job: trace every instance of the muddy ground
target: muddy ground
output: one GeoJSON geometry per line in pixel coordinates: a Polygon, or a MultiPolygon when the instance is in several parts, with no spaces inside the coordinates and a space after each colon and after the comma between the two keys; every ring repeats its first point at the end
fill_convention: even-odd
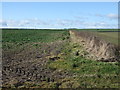
{"type": "MultiPolygon", "coordinates": [[[[38,43],[36,44],[41,46],[38,48],[33,47],[32,45],[28,45],[22,50],[18,52],[8,52],[3,50],[2,70],[3,78],[2,76],[3,83],[3,87],[10,87],[12,86],[17,87],[24,86],[22,85],[26,82],[30,82],[39,83],[44,81],[49,82],[54,82],[60,79],[71,76],[71,74],[70,73],[57,70],[49,69],[51,68],[47,67],[47,63],[50,61],[54,61],[61,58],[62,57],[58,57],[58,56],[61,52],[64,46],[65,42],[61,41],[56,41],[58,42],[48,43],[38,43]]],[[[59,83],[57,83],[57,87],[59,87],[59,83]]]]}

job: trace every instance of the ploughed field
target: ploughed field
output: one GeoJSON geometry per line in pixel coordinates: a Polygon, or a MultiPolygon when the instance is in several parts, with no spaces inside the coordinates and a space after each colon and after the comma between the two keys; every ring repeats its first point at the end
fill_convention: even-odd
{"type": "MultiPolygon", "coordinates": [[[[119,69],[118,62],[102,62],[88,59],[84,56],[88,53],[83,49],[84,48],[76,43],[72,43],[70,39],[69,31],[67,30],[14,30],[5,30],[5,28],[2,32],[2,49],[3,47],[2,56],[2,72],[3,88],[119,88],[119,69]],[[78,54],[78,49],[80,50],[78,54]]],[[[110,37],[110,41],[116,44],[117,40],[117,35],[113,35],[112,31],[108,33],[106,32],[98,32],[97,34],[101,35],[101,37],[106,39],[107,41],[110,37]]]]}

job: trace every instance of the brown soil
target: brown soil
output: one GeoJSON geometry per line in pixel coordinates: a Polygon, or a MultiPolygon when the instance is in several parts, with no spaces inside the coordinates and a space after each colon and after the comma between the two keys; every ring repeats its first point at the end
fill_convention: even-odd
{"type": "Polygon", "coordinates": [[[32,82],[39,83],[45,81],[50,82],[54,82],[59,79],[70,76],[71,75],[66,72],[60,71],[48,68],[46,65],[48,61],[52,60],[53,61],[61,58],[57,55],[60,54],[62,49],[63,49],[64,42],[60,41],[61,42],[57,41],[58,42],[48,43],[37,43],[41,45],[41,48],[36,48],[31,45],[26,46],[21,52],[8,52],[3,50],[2,67],[2,73],[3,87],[6,87],[10,84],[16,86],[14,87],[18,87],[20,86],[25,82],[27,81],[32,82]],[[47,58],[50,57],[52,58],[47,58]]]}

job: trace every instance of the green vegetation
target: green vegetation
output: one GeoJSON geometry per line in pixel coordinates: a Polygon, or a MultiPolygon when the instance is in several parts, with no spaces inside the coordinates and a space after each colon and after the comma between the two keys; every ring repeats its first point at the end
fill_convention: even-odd
{"type": "Polygon", "coordinates": [[[104,32],[108,31],[106,32],[111,31],[113,32],[114,31],[119,31],[120,29],[66,29],[69,30],[81,30],[86,31],[84,30],[89,31],[106,31],[104,32]]]}
{"type": "MultiPolygon", "coordinates": [[[[46,43],[48,44],[52,42],[54,43],[55,42],[67,40],[62,48],[61,53],[58,54],[57,57],[61,57],[59,59],[55,60],[49,60],[46,65],[46,67],[52,70],[54,70],[63,72],[67,72],[72,75],[71,76],[63,78],[59,78],[55,81],[54,82],[50,82],[44,81],[40,83],[30,82],[25,82],[23,86],[20,87],[26,87],[49,88],[119,88],[118,81],[119,83],[119,71],[120,69],[118,65],[120,63],[116,62],[100,62],[88,59],[80,54],[86,54],[87,52],[83,50],[83,48],[77,44],[73,44],[70,42],[69,41],[69,34],[67,30],[3,30],[2,37],[3,35],[3,41],[2,39],[3,45],[3,50],[7,52],[15,51],[17,52],[22,49],[26,48],[28,46],[32,46],[38,48],[40,48],[42,43],[46,43]],[[78,49],[82,50],[78,53],[81,55],[77,55],[78,49]]],[[[106,40],[110,39],[111,41],[111,42],[115,43],[117,42],[116,39],[118,38],[115,31],[113,35],[113,32],[99,32],[98,35],[103,36],[101,37],[106,39],[106,40]]],[[[46,53],[46,51],[42,51],[45,53],[46,53]]]]}
{"type": "Polygon", "coordinates": [[[68,32],[64,31],[57,31],[53,30],[55,31],[50,30],[52,31],[46,30],[3,30],[3,43],[6,42],[17,43],[22,42],[26,43],[33,42],[52,42],[56,40],[61,40],[65,38],[67,37],[65,36],[64,35],[68,32]]]}
{"type": "Polygon", "coordinates": [[[9,29],[5,30],[5,28],[2,32],[2,43],[3,41],[2,45],[3,49],[14,50],[24,47],[28,44],[30,45],[33,44],[33,46],[37,46],[38,45],[34,43],[47,43],[56,41],[63,40],[69,37],[67,36],[68,32],[66,31],[60,30],[62,31],[58,30],[57,31],[53,30],[49,31],[51,30],[23,30],[25,29],[21,30],[23,29],[18,30],[20,29],[16,30],[17,29],[13,30],[9,29]]]}
{"type": "Polygon", "coordinates": [[[118,33],[120,32],[97,32],[97,36],[98,35],[103,39],[107,40],[109,42],[117,45],[120,44],[120,42],[118,38],[118,33]]]}
{"type": "Polygon", "coordinates": [[[119,69],[118,62],[112,63],[104,62],[100,62],[92,60],[86,59],[83,57],[74,55],[74,51],[75,53],[79,47],[80,48],[83,49],[76,44],[71,44],[66,46],[63,52],[64,55],[65,53],[65,56],[62,56],[63,58],[56,61],[50,61],[48,65],[49,67],[49,68],[57,70],[68,71],[68,72],[73,74],[73,76],[76,75],[74,78],[76,82],[80,84],[79,86],[86,88],[91,88],[89,87],[93,88],[98,87],[100,88],[105,87],[109,88],[111,87],[113,88],[118,87],[118,83],[115,82],[119,82],[118,78],[119,74],[119,69]]]}

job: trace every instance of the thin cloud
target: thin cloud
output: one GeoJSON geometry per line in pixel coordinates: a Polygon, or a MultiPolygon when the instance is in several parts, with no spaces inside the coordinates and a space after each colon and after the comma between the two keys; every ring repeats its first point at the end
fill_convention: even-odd
{"type": "Polygon", "coordinates": [[[113,13],[107,15],[107,17],[111,19],[118,19],[118,15],[116,14],[111,14],[113,13]]]}
{"type": "Polygon", "coordinates": [[[99,14],[95,14],[95,16],[101,17],[105,17],[105,15],[99,14]]]}
{"type": "Polygon", "coordinates": [[[32,19],[27,19],[25,20],[5,20],[0,22],[1,26],[3,27],[7,26],[5,27],[36,27],[43,26],[50,25],[50,22],[40,20],[32,19]]]}
{"type": "Polygon", "coordinates": [[[103,21],[104,22],[89,22],[86,20],[82,21],[84,20],[70,19],[64,19],[48,20],[32,19],[27,19],[23,20],[7,20],[1,21],[0,19],[0,23],[1,25],[0,27],[13,27],[26,28],[31,28],[29,27],[34,28],[62,28],[60,29],[65,28],[117,28],[117,24],[110,24],[103,21]]]}
{"type": "Polygon", "coordinates": [[[98,14],[94,15],[96,16],[104,18],[113,19],[115,20],[119,18],[118,15],[118,14],[111,13],[109,14],[104,15],[102,14],[98,14]]]}
{"type": "Polygon", "coordinates": [[[89,17],[81,16],[74,16],[75,19],[80,20],[87,20],[88,18],[89,17]]]}
{"type": "Polygon", "coordinates": [[[90,22],[88,23],[89,22],[85,23],[85,28],[116,28],[119,27],[115,24],[111,24],[104,22],[90,22]]]}
{"type": "Polygon", "coordinates": [[[4,26],[2,27],[7,27],[7,22],[0,20],[0,25],[1,27],[4,26]]]}

